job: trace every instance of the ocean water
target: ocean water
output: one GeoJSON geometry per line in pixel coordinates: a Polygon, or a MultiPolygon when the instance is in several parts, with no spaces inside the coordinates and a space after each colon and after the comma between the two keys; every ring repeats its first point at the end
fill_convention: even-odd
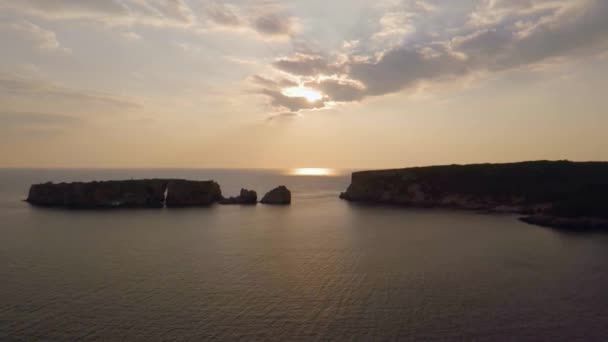
{"type": "Polygon", "coordinates": [[[349,204],[336,198],[349,184],[349,174],[327,177],[287,176],[278,171],[192,170],[0,170],[0,341],[230,341],[386,340],[608,341],[608,234],[571,234],[519,223],[516,216],[440,210],[421,210],[349,204]],[[26,197],[29,184],[48,180],[59,181],[171,177],[218,180],[225,195],[236,194],[241,186],[257,190],[259,195],[282,183],[293,191],[293,203],[290,207],[258,206],[216,206],[209,208],[158,210],[74,211],[31,207],[20,201],[26,197]]]}

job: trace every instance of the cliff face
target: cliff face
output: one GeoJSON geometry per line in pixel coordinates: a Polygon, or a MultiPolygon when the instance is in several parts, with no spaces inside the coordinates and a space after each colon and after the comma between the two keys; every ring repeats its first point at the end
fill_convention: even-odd
{"type": "Polygon", "coordinates": [[[342,199],[352,201],[393,204],[408,206],[426,206],[505,211],[533,214],[542,214],[569,217],[608,217],[608,162],[596,162],[538,161],[531,162],[500,164],[451,165],[387,170],[355,172],[352,176],[352,181],[346,192],[340,194],[342,199]]]}
{"type": "Polygon", "coordinates": [[[31,186],[27,200],[31,204],[43,206],[55,206],[73,208],[119,208],[124,207],[139,208],[155,208],[162,207],[164,202],[164,194],[168,181],[164,180],[126,180],[124,181],[117,181],[61,183],[56,184],[52,183],[36,184],[31,186]]]}
{"type": "Polygon", "coordinates": [[[168,184],[166,202],[167,207],[180,207],[203,206],[207,206],[219,201],[223,198],[219,184],[213,181],[200,181],[178,180],[173,180],[168,184]]]}
{"type": "Polygon", "coordinates": [[[161,208],[165,205],[173,207],[202,206],[213,204],[222,198],[220,187],[215,181],[195,181],[160,179],[107,181],[96,182],[52,183],[36,184],[31,186],[28,197],[26,201],[34,205],[55,207],[78,208],[161,208]]]}

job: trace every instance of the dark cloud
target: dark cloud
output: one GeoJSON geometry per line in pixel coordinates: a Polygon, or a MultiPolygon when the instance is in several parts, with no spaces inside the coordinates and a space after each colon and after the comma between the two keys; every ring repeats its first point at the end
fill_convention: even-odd
{"type": "Polygon", "coordinates": [[[277,13],[268,13],[259,16],[254,20],[253,24],[253,28],[259,33],[264,35],[275,36],[288,36],[293,34],[295,30],[295,23],[293,17],[277,13]]]}
{"type": "Polygon", "coordinates": [[[291,112],[285,112],[283,113],[273,114],[266,119],[267,122],[280,122],[288,120],[290,121],[291,120],[299,118],[301,115],[297,113],[291,112]]]}
{"type": "Polygon", "coordinates": [[[274,107],[278,110],[285,110],[294,113],[304,109],[315,109],[322,108],[326,105],[324,99],[312,102],[303,97],[294,97],[283,94],[283,90],[287,88],[297,87],[300,85],[293,81],[285,79],[271,79],[258,75],[251,76],[251,82],[262,88],[257,92],[270,98],[270,105],[274,107]]]}
{"type": "Polygon", "coordinates": [[[271,100],[271,104],[273,107],[280,108],[293,112],[297,112],[301,110],[308,109],[316,109],[325,107],[325,103],[323,99],[312,102],[303,97],[291,97],[284,95],[280,89],[262,89],[261,94],[268,96],[271,100]]]}
{"type": "Polygon", "coordinates": [[[226,28],[237,30],[241,30],[245,29],[255,32],[260,36],[264,38],[281,38],[293,36],[297,30],[297,22],[296,18],[288,14],[282,7],[272,3],[268,4],[258,3],[254,6],[237,6],[217,1],[208,4],[204,6],[204,10],[208,19],[214,24],[226,28]]]}
{"type": "Polygon", "coordinates": [[[351,82],[342,80],[332,79],[323,80],[306,83],[306,86],[314,89],[318,89],[330,99],[337,102],[349,102],[358,101],[364,98],[366,89],[361,85],[351,81],[351,82]]]}
{"type": "MultiPolygon", "coordinates": [[[[306,85],[320,91],[327,96],[327,101],[357,101],[369,96],[379,96],[400,91],[415,86],[421,82],[432,82],[466,75],[478,71],[495,72],[530,66],[554,57],[573,57],[606,50],[608,44],[608,1],[592,0],[584,2],[585,6],[548,6],[560,1],[531,1],[518,1],[502,11],[510,10],[509,15],[522,10],[528,21],[514,24],[498,24],[492,27],[477,28],[466,34],[457,35],[448,40],[412,47],[403,46],[375,54],[376,56],[364,59],[349,55],[341,64],[333,64],[321,56],[297,54],[291,57],[281,58],[272,64],[275,68],[301,78],[308,78],[324,74],[336,74],[340,77],[327,79],[320,78],[306,85]],[[530,12],[544,14],[532,16],[530,12]]],[[[308,103],[292,102],[288,108],[293,111],[310,107],[308,103]]],[[[507,7],[507,2],[498,1],[507,7]]],[[[274,102],[281,103],[275,97],[274,102]]]]}

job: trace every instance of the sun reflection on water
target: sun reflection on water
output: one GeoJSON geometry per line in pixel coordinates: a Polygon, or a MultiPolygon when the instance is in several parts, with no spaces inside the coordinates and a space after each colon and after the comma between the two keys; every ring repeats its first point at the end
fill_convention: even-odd
{"type": "Polygon", "coordinates": [[[328,168],[293,168],[288,171],[289,176],[290,175],[299,176],[331,176],[336,174],[337,173],[334,169],[328,168]]]}

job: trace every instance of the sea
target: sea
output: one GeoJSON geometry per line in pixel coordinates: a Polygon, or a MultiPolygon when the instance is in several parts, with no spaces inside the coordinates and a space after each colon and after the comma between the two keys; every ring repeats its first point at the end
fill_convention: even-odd
{"type": "Polygon", "coordinates": [[[428,209],[415,209],[355,204],[338,199],[351,180],[348,171],[325,175],[295,175],[284,170],[159,169],[90,170],[70,169],[0,169],[0,341],[608,341],[608,233],[578,234],[523,224],[516,215],[428,209]],[[214,206],[206,208],[113,210],[69,210],[32,207],[23,201],[32,182],[153,178],[160,177],[218,181],[225,195],[236,195],[241,187],[256,190],[259,196],[281,184],[291,189],[293,198],[291,206],[214,206]]]}

